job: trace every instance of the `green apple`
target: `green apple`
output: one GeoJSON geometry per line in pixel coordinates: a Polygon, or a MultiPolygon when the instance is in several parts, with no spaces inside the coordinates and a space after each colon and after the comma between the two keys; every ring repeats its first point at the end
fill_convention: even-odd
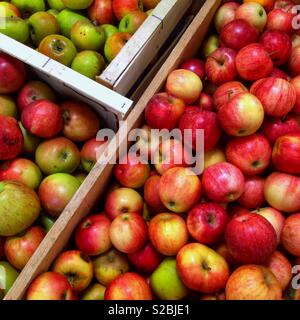
{"type": "Polygon", "coordinates": [[[105,43],[107,39],[116,33],[120,32],[119,31],[118,28],[113,25],[109,24],[105,24],[101,25],[101,27],[103,30],[105,34],[105,43]]]}
{"type": "Polygon", "coordinates": [[[11,3],[14,5],[22,12],[23,16],[27,17],[36,12],[43,11],[46,9],[45,2],[44,0],[11,0],[11,3]]]}
{"type": "Polygon", "coordinates": [[[205,41],[202,47],[202,55],[205,57],[207,57],[211,55],[215,50],[219,48],[220,40],[218,35],[210,35],[205,41]]]}
{"type": "Polygon", "coordinates": [[[105,34],[102,28],[96,26],[89,21],[79,20],[73,26],[71,30],[71,39],[79,51],[88,50],[100,51],[104,47],[105,39],[105,34]]]}
{"type": "Polygon", "coordinates": [[[78,179],[81,184],[83,183],[87,176],[87,174],[82,172],[77,172],[73,174],[74,177],[78,179]]]}
{"type": "Polygon", "coordinates": [[[71,30],[73,26],[77,21],[82,20],[89,21],[86,17],[80,14],[69,9],[64,9],[58,14],[57,19],[60,26],[61,31],[62,35],[63,35],[69,38],[71,33],[71,30]]]}
{"type": "Polygon", "coordinates": [[[133,35],[143,23],[146,19],[148,17],[147,14],[141,11],[135,10],[137,11],[133,11],[125,15],[121,20],[119,24],[119,31],[121,32],[125,32],[129,33],[133,35]]]}
{"type": "Polygon", "coordinates": [[[2,33],[22,43],[26,43],[29,39],[29,27],[26,21],[18,17],[15,17],[11,18],[0,18],[0,33],[2,33]]]}
{"type": "Polygon", "coordinates": [[[83,299],[81,300],[92,300],[96,301],[100,300],[104,300],[104,296],[106,288],[106,287],[98,283],[96,283],[87,288],[85,292],[83,294],[81,298],[83,299]]]}
{"type": "Polygon", "coordinates": [[[77,1],[71,0],[62,0],[63,3],[67,8],[77,10],[86,9],[92,4],[94,0],[75,0],[77,1]]]}
{"type": "Polygon", "coordinates": [[[95,77],[101,74],[105,67],[105,61],[101,54],[97,52],[93,51],[90,51],[86,50],[88,51],[83,51],[77,54],[72,63],[71,68],[76,71],[84,75],[89,78],[95,80],[95,77]]]}
{"type": "Polygon", "coordinates": [[[152,289],[157,296],[162,300],[181,300],[187,295],[189,291],[183,283],[180,278],[177,270],[176,263],[176,258],[170,257],[164,259],[158,267],[152,274],[150,278],[150,284],[152,289]]]}
{"type": "Polygon", "coordinates": [[[50,9],[46,11],[48,12],[47,13],[51,14],[52,15],[56,18],[57,18],[57,17],[59,13],[60,12],[54,9],[50,9]]]}
{"type": "Polygon", "coordinates": [[[12,286],[17,278],[19,274],[19,272],[11,266],[8,262],[4,261],[0,261],[0,297],[2,293],[3,297],[9,290],[12,286]]]}
{"type": "Polygon", "coordinates": [[[58,11],[61,11],[66,8],[66,7],[63,2],[62,0],[47,0],[48,4],[48,7],[49,5],[50,9],[54,9],[58,11]]]}
{"type": "Polygon", "coordinates": [[[111,62],[118,54],[125,45],[130,39],[132,34],[119,32],[114,34],[110,37],[107,40],[104,47],[104,54],[108,62],[111,62]]]}
{"type": "Polygon", "coordinates": [[[0,115],[10,116],[15,118],[16,119],[18,118],[18,114],[17,107],[14,101],[14,100],[11,96],[3,94],[0,94],[0,115]]]}
{"type": "Polygon", "coordinates": [[[35,152],[39,144],[41,143],[42,139],[33,135],[28,131],[24,128],[21,122],[19,122],[19,126],[23,135],[24,145],[23,143],[23,148],[22,152],[28,155],[33,155],[35,152]]]}
{"type": "Polygon", "coordinates": [[[49,13],[45,12],[37,12],[30,16],[28,20],[30,31],[31,38],[34,45],[38,46],[41,41],[47,36],[52,34],[56,34],[60,33],[60,28],[58,23],[55,17],[49,13]]]}
{"type": "Polygon", "coordinates": [[[17,7],[12,4],[7,2],[1,1],[0,4],[0,18],[10,18],[17,17],[21,18],[22,17],[21,13],[17,7]]]}
{"type": "Polygon", "coordinates": [[[53,226],[55,224],[56,218],[55,218],[44,213],[42,213],[39,218],[39,222],[42,227],[47,231],[45,232],[49,232],[49,231],[53,226]]]}

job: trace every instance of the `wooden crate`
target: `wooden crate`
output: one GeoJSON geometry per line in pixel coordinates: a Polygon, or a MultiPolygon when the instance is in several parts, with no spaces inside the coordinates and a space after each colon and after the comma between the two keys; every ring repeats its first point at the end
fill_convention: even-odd
{"type": "Polygon", "coordinates": [[[128,117],[126,123],[123,123],[118,132],[108,146],[108,150],[107,164],[103,164],[105,156],[100,157],[97,163],[72,200],[58,219],[24,269],[5,298],[5,300],[15,300],[22,299],[28,287],[34,278],[41,273],[48,270],[54,260],[67,244],[74,230],[82,218],[86,216],[94,206],[104,192],[110,180],[113,168],[113,164],[108,163],[114,158],[120,147],[127,143],[127,135],[130,130],[141,126],[143,122],[143,112],[146,105],[149,100],[153,95],[161,90],[169,73],[178,67],[182,61],[195,56],[209,28],[215,13],[221,3],[221,0],[210,0],[205,2],[202,8],[190,25],[146,90],[128,117]]]}

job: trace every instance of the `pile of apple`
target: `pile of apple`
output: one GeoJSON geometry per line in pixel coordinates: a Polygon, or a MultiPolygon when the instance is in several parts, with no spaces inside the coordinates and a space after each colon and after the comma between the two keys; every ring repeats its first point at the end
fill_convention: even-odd
{"type": "Polygon", "coordinates": [[[12,0],[0,2],[0,32],[35,48],[40,52],[92,79],[101,74],[107,63],[112,61],[160,1],[160,0],[49,0],[12,0]],[[143,9],[148,10],[144,13],[143,9]]]}
{"type": "Polygon", "coordinates": [[[96,154],[105,143],[97,142],[95,137],[100,127],[100,121],[96,113],[88,106],[83,103],[72,100],[59,100],[54,91],[46,83],[30,78],[23,63],[5,54],[0,53],[0,262],[0,299],[8,291],[18,274],[24,267],[43,239],[46,233],[71,199],[92,167],[96,160],[96,154]]]}

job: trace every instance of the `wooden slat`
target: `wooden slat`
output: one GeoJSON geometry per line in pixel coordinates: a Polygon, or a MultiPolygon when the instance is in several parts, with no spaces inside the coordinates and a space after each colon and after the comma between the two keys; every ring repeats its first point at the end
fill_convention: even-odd
{"type": "Polygon", "coordinates": [[[142,96],[128,117],[126,123],[123,123],[114,139],[109,144],[109,156],[107,159],[103,156],[99,158],[97,163],[76,194],[47,235],[18,278],[11,289],[6,296],[4,300],[13,300],[22,299],[29,285],[35,277],[49,268],[55,258],[63,249],[69,240],[76,226],[83,217],[86,216],[104,191],[110,179],[113,168],[112,164],[102,164],[105,158],[108,163],[114,158],[120,147],[127,144],[127,137],[128,131],[141,126],[143,122],[143,111],[148,101],[153,95],[161,90],[169,73],[178,67],[182,60],[192,57],[197,52],[208,29],[215,12],[220,4],[222,0],[211,0],[206,2],[170,55],[142,96]]]}

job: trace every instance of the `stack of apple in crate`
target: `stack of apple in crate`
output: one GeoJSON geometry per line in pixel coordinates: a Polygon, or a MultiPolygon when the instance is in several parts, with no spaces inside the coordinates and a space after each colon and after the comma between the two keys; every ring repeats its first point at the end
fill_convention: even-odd
{"type": "MultiPolygon", "coordinates": [[[[240,4],[232,2],[221,5],[215,16],[216,33],[203,44],[204,62],[196,58],[185,62],[168,76],[164,92],[156,94],[148,103],[145,109],[144,139],[139,140],[140,151],[153,151],[157,161],[145,163],[132,151],[114,169],[115,181],[100,205],[102,212],[94,212],[77,227],[74,236],[76,246],[58,255],[50,271],[37,277],[27,291],[27,299],[49,299],[72,298],[75,292],[83,299],[228,299],[300,299],[296,273],[299,269],[300,258],[300,36],[293,31],[294,2],[265,0],[262,7],[257,0],[240,4]],[[204,171],[198,175],[188,167],[189,147],[177,139],[167,139],[161,142],[149,139],[151,129],[169,129],[179,128],[184,136],[186,129],[204,129],[204,171]]],[[[196,151],[198,141],[194,133],[192,147],[196,151]]]]}
{"type": "Polygon", "coordinates": [[[81,0],[77,1],[71,0],[13,0],[9,2],[0,1],[0,32],[37,49],[38,51],[92,79],[101,74],[107,64],[112,61],[160,1],[161,0],[81,0]]]}
{"type": "Polygon", "coordinates": [[[79,187],[96,160],[96,153],[105,143],[97,142],[95,137],[100,127],[100,120],[97,114],[88,106],[83,103],[68,99],[63,101],[46,83],[30,78],[23,63],[5,54],[0,53],[0,262],[0,297],[7,293],[19,273],[24,267],[37,248],[56,219],[63,210],[79,187]]]}

